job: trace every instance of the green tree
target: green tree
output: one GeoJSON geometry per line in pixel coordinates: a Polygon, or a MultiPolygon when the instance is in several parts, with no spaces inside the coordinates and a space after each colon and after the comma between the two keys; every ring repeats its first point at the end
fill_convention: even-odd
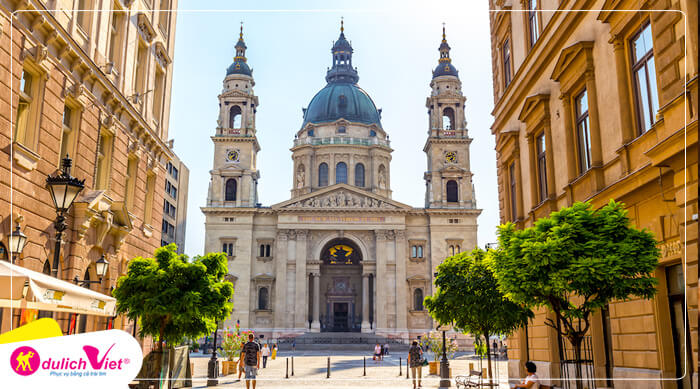
{"type": "Polygon", "coordinates": [[[435,281],[437,289],[434,295],[426,297],[425,305],[433,318],[442,325],[451,324],[461,331],[482,335],[486,340],[486,348],[488,359],[488,368],[490,376],[492,376],[489,336],[499,334],[509,334],[517,328],[526,325],[528,319],[534,316],[530,310],[505,298],[498,288],[496,280],[488,264],[487,252],[476,247],[472,252],[464,252],[448,258],[436,268],[438,272],[435,281]]]}
{"type": "MultiPolygon", "coordinates": [[[[577,362],[581,360],[581,343],[589,327],[592,314],[605,306],[612,300],[625,300],[633,296],[646,299],[652,298],[656,292],[656,279],[651,275],[658,263],[659,251],[650,231],[633,229],[622,204],[611,200],[607,205],[597,210],[593,210],[591,204],[578,202],[537,221],[533,227],[517,230],[512,223],[500,226],[498,232],[499,248],[493,252],[491,264],[500,289],[511,301],[530,307],[546,307],[555,313],[558,324],[549,319],[545,323],[571,342],[577,362]]],[[[576,363],[576,377],[581,378],[580,363],[576,363]]]]}
{"type": "Polygon", "coordinates": [[[163,340],[171,344],[176,344],[187,338],[195,339],[215,331],[217,321],[223,320],[229,316],[233,306],[229,301],[233,294],[233,285],[223,279],[227,272],[227,259],[224,253],[211,253],[204,256],[197,256],[190,262],[186,256],[176,254],[176,244],[170,244],[155,250],[154,258],[135,257],[129,264],[127,274],[119,279],[112,295],[117,299],[117,312],[139,322],[141,336],[149,335],[157,339],[157,350],[162,352],[163,340]]]}

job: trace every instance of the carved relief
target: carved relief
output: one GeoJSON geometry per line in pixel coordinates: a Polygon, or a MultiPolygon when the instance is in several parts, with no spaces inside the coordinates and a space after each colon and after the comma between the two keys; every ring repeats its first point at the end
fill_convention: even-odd
{"type": "Polygon", "coordinates": [[[287,206],[290,208],[369,208],[392,209],[396,209],[397,207],[384,201],[343,191],[337,191],[321,196],[311,198],[293,203],[287,206]]]}

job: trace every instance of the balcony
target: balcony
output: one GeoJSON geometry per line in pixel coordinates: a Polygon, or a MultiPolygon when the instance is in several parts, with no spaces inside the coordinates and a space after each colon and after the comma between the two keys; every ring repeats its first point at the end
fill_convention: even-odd
{"type": "Polygon", "coordinates": [[[216,136],[221,136],[242,137],[254,137],[255,133],[252,128],[231,128],[217,127],[216,132],[216,136]]]}
{"type": "Polygon", "coordinates": [[[376,137],[368,138],[338,137],[325,137],[323,138],[309,137],[294,139],[294,147],[306,145],[353,145],[368,146],[379,145],[381,146],[390,147],[390,140],[383,140],[376,137]]]}

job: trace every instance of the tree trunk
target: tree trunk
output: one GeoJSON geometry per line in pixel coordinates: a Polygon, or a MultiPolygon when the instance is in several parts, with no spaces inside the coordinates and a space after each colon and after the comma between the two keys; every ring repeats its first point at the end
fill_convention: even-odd
{"type": "Polygon", "coordinates": [[[493,378],[491,362],[489,334],[488,333],[484,333],[484,334],[486,342],[487,364],[488,376],[492,381],[493,378]]]}
{"type": "Polygon", "coordinates": [[[582,364],[581,357],[581,343],[584,337],[580,336],[575,336],[570,340],[574,348],[575,361],[576,389],[581,389],[583,388],[581,364],[582,364]]]}

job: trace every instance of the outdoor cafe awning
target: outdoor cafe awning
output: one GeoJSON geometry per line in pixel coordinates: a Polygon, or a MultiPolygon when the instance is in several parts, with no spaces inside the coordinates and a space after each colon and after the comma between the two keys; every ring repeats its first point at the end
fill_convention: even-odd
{"type": "Polygon", "coordinates": [[[116,311],[116,299],[89,289],[37,272],[0,260],[0,307],[30,309],[104,316],[114,316],[116,311]]]}

